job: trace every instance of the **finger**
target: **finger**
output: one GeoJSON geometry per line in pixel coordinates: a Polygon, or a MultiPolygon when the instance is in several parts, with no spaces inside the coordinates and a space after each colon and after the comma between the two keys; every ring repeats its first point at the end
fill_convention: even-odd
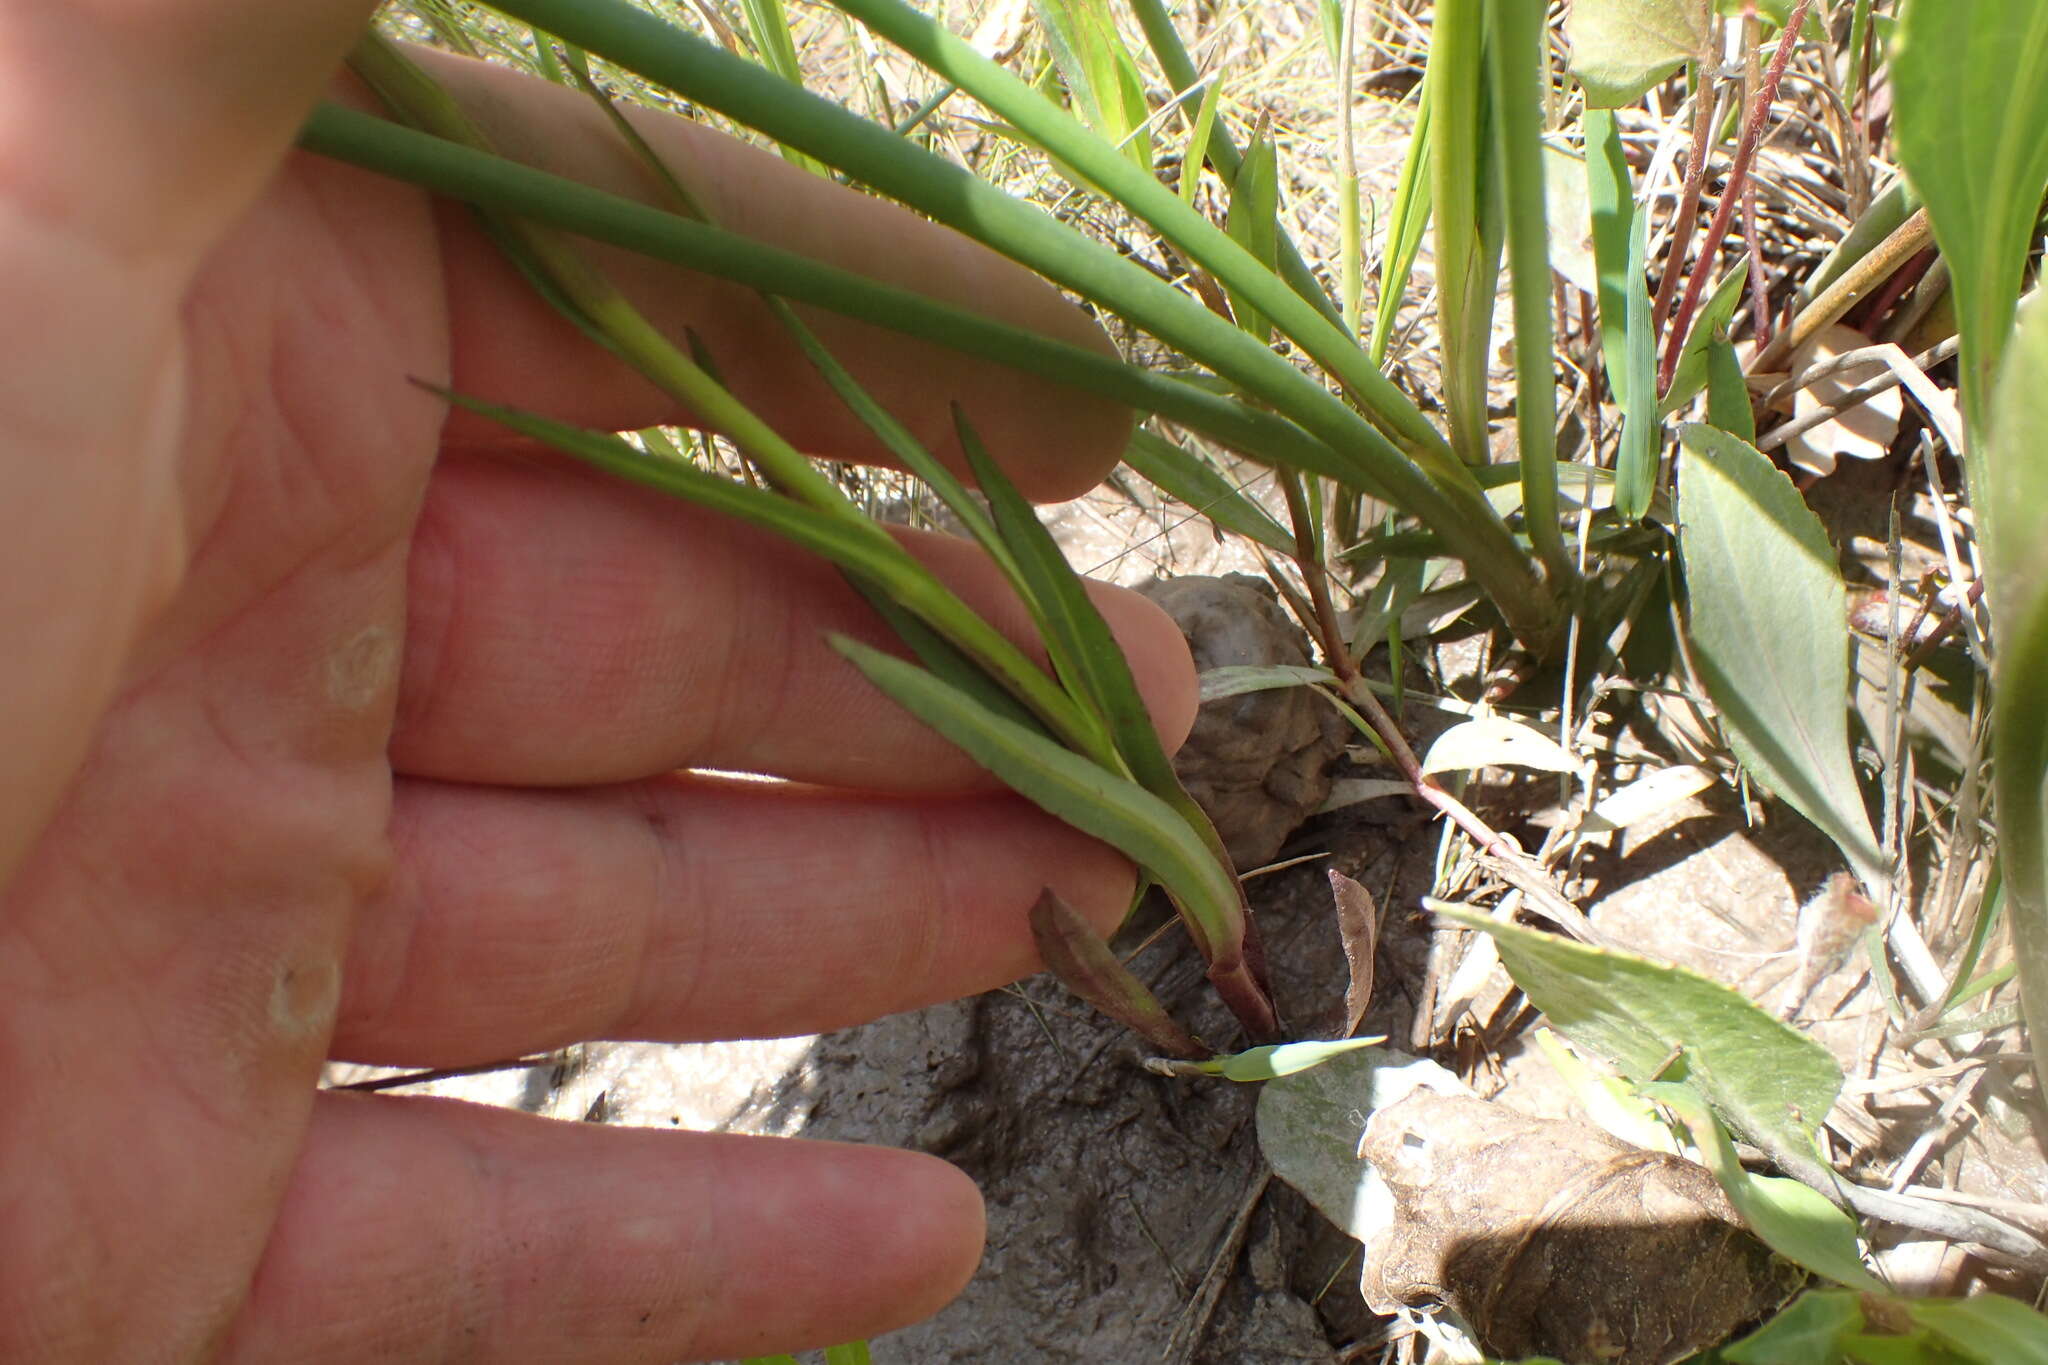
{"type": "Polygon", "coordinates": [[[1039,968],[1025,912],[1048,883],[1106,932],[1127,909],[1133,873],[1115,852],[1009,796],[885,801],[772,784],[686,776],[627,787],[580,792],[526,792],[402,782],[395,797],[396,870],[386,893],[363,914],[347,965],[332,1054],[361,1061],[459,1066],[596,1037],[684,1040],[810,1034],[995,987],[1039,968]]]}
{"type": "MultiPolygon", "coordinates": [[[[794,166],[777,156],[679,118],[643,112],[632,115],[639,130],[718,227],[1105,354],[1114,353],[1099,329],[1044,282],[959,234],[794,166]]],[[[1033,376],[834,314],[801,310],[827,346],[930,449],[964,472],[949,406],[958,401],[990,448],[1030,497],[1055,501],[1085,492],[1114,466],[1130,433],[1125,410],[1033,376]]],[[[592,426],[624,430],[688,418],[539,300],[463,210],[445,216],[456,389],[592,426]]],[[[895,463],[826,386],[753,290],[590,244],[588,252],[669,337],[697,334],[729,387],[802,450],[833,457],[895,463]]],[[[422,52],[439,77],[460,95],[500,148],[521,161],[664,206],[668,195],[585,95],[495,67],[422,52]]],[[[453,416],[450,435],[464,441],[498,442],[502,435],[478,419],[453,416]]]]}
{"type": "Polygon", "coordinates": [[[979,1195],[965,1175],[939,1160],[907,1152],[780,1139],[633,1130],[569,1124],[454,1102],[323,1093],[310,1136],[224,1360],[234,1362],[527,1362],[647,1365],[805,1349],[878,1334],[930,1315],[971,1276],[985,1234],[979,1195]]]}
{"type": "MultiPolygon", "coordinates": [[[[831,630],[894,648],[893,636],[830,566],[764,533],[658,495],[605,482],[575,470],[488,459],[449,458],[433,479],[413,551],[405,666],[392,754],[401,771],[449,780],[537,785],[631,780],[684,766],[769,773],[808,782],[882,790],[938,790],[991,785],[972,763],[876,690],[824,641],[831,630]]],[[[1166,743],[1177,746],[1191,724],[1198,698],[1185,641],[1167,616],[1137,594],[1100,586],[1093,593],[1124,646],[1166,743]]],[[[903,542],[1014,640],[1035,640],[1026,612],[989,562],[963,541],[906,531],[903,542]]]]}

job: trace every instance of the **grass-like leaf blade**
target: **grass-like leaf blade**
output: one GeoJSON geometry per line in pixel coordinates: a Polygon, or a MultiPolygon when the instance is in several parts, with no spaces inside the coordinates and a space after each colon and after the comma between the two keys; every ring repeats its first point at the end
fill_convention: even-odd
{"type": "Polygon", "coordinates": [[[2048,310],[2035,303],[2024,313],[1993,408],[1993,426],[1979,453],[1987,466],[1983,485],[2000,510],[1985,539],[1988,585],[1998,635],[1994,662],[1993,757],[2004,902],[2012,924],[2022,1003],[2039,1074],[2048,1080],[2048,792],[2043,789],[2048,776],[2048,692],[2048,482],[2040,457],[2042,433],[2048,430],[2048,310]]]}
{"type": "Polygon", "coordinates": [[[1236,881],[1175,809],[1144,788],[1035,733],[994,715],[923,669],[846,637],[833,635],[830,643],[887,695],[1042,810],[1123,852],[1191,909],[1188,928],[1209,960],[1242,940],[1242,913],[1236,881]]]}
{"type": "Polygon", "coordinates": [[[1125,452],[1124,462],[1148,481],[1219,526],[1283,553],[1292,553],[1295,544],[1291,533],[1195,453],[1145,429],[1137,430],[1125,452]]]}
{"type": "Polygon", "coordinates": [[[1159,1051],[1174,1057],[1195,1060],[1207,1059],[1212,1051],[1173,1020],[1154,994],[1124,965],[1098,930],[1051,889],[1046,887],[1030,911],[1030,926],[1044,965],[1072,991],[1106,1015],[1133,1030],[1159,1051]]]}
{"type": "MultiPolygon", "coordinates": [[[[2048,180],[2048,7],[2037,0],[1975,0],[1963,6],[1917,0],[1903,7],[1897,46],[1890,63],[1898,156],[1926,206],[1933,232],[1951,276],[1962,343],[1963,407],[1973,441],[1987,434],[1983,422],[2011,329],[2025,265],[2048,180]]],[[[1978,517],[1995,517],[1995,499],[1972,498],[1978,517]]],[[[1972,493],[1984,491],[1972,477],[1972,493]]]]}

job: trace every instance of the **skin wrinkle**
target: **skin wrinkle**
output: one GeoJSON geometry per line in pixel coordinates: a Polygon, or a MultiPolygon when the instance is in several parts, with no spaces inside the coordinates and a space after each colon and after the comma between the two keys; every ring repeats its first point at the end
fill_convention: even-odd
{"type": "Polygon", "coordinates": [[[649,836],[651,867],[639,944],[622,1031],[634,1030],[640,1020],[653,1013],[653,1001],[658,998],[673,1002],[669,1012],[693,1018],[704,984],[712,917],[707,911],[712,902],[706,898],[704,873],[687,830],[680,830],[660,801],[655,782],[629,788],[628,798],[640,814],[639,827],[649,836]],[[678,962],[684,967],[679,975],[670,975],[678,962]]]}
{"type": "MultiPolygon", "coordinates": [[[[925,872],[917,879],[920,889],[928,884],[932,892],[923,897],[924,903],[940,906],[955,906],[972,913],[973,899],[960,893],[952,878],[948,860],[942,853],[940,840],[933,822],[935,811],[930,807],[912,807],[913,815],[917,825],[919,858],[925,872]]],[[[958,916],[941,913],[920,917],[924,921],[904,965],[904,980],[927,981],[939,979],[935,966],[942,961],[950,924],[958,916]]]]}

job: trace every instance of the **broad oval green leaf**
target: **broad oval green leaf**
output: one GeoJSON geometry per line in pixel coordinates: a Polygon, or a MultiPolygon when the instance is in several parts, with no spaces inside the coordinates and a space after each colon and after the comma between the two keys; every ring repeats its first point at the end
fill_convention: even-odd
{"type": "Polygon", "coordinates": [[[1841,1069],[1824,1047],[1783,1024],[1737,992],[1691,972],[1494,920],[1485,915],[1439,905],[1437,913],[1466,927],[1493,935],[1508,974],[1561,1034],[1602,1056],[1638,1085],[1660,1078],[1681,1058],[1686,1076],[1734,1132],[1773,1155],[1801,1158],[1808,1167],[1814,1164],[1814,1134],[1840,1091],[1841,1069]]]}
{"type": "Polygon", "coordinates": [[[1906,1304],[1914,1320],[1960,1353],[1988,1365],[2048,1365],[2048,1318],[2018,1300],[1995,1294],[1984,1294],[1965,1299],[1925,1300],[1906,1304]]]}
{"type": "Polygon", "coordinates": [[[1710,30],[1709,0],[1575,0],[1564,26],[1572,47],[1571,70],[1584,89],[1589,108],[1615,108],[1631,104],[1687,62],[1707,52],[1710,30]]]}
{"type": "Polygon", "coordinates": [[[1644,1087],[1645,1094],[1674,1110],[1684,1122],[1704,1160],[1749,1228],[1774,1250],[1808,1270],[1853,1288],[1882,1293],[1884,1286],[1863,1264],[1857,1246],[1857,1228],[1854,1219],[1814,1190],[1796,1180],[1753,1173],[1743,1167],[1730,1139],[1691,1084],[1658,1083],[1644,1087]]]}
{"type": "Polygon", "coordinates": [[[1391,1200],[1382,1187],[1375,1193],[1376,1174],[1357,1154],[1359,1140],[1370,1114],[1422,1087],[1453,1094],[1471,1094],[1468,1088],[1440,1064],[1376,1046],[1342,1054],[1315,1068],[1273,1080],[1264,1086],[1258,1100],[1257,1124],[1260,1147],[1274,1171],[1348,1234],[1362,1241],[1391,1214],[1391,1200]]]}
{"type": "Polygon", "coordinates": [[[1843,1358],[1840,1343],[1844,1335],[1861,1330],[1864,1322],[1860,1298],[1847,1290],[1816,1290],[1805,1293],[1756,1332],[1720,1350],[1723,1357],[1735,1365],[1837,1365],[1843,1358]]]}
{"type": "Polygon", "coordinates": [[[1888,880],[1851,763],[1847,732],[1848,666],[1845,591],[1827,535],[1788,478],[1750,445],[1710,426],[1690,423],[1680,428],[1679,543],[1689,599],[1688,627],[1694,665],[1737,756],[1751,773],[1829,836],[1867,886],[1881,888],[1888,880]]]}

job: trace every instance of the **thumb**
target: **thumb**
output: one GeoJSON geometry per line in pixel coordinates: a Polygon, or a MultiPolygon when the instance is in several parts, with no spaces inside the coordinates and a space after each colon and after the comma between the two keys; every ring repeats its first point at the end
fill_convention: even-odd
{"type": "Polygon", "coordinates": [[[0,356],[0,655],[0,745],[7,749],[8,780],[0,786],[0,881],[3,885],[51,812],[117,685],[135,633],[174,589],[185,560],[177,462],[186,386],[179,336],[184,295],[208,251],[254,200],[373,5],[367,0],[70,0],[65,3],[0,3],[0,356]]]}

